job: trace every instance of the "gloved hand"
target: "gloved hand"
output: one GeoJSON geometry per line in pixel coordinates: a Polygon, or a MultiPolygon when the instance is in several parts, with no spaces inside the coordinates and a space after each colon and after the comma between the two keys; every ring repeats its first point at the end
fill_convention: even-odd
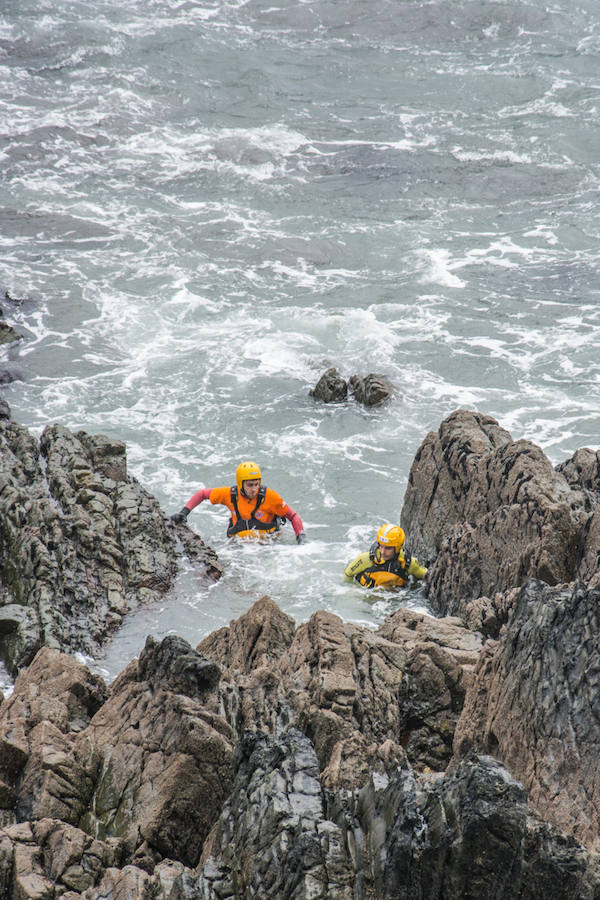
{"type": "Polygon", "coordinates": [[[187,507],[183,507],[182,510],[174,514],[170,517],[171,521],[177,524],[185,523],[188,515],[189,515],[190,511],[187,507]]]}
{"type": "Polygon", "coordinates": [[[307,539],[305,532],[300,532],[300,533],[296,535],[296,541],[298,544],[302,544],[306,543],[307,539]]]}

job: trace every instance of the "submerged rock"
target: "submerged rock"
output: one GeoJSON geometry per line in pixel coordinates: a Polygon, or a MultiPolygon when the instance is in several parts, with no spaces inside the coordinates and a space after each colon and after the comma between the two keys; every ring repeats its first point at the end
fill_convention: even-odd
{"type": "Polygon", "coordinates": [[[10,325],[4,321],[0,321],[0,345],[3,345],[15,342],[23,339],[23,335],[18,332],[10,325]]]}
{"type": "Polygon", "coordinates": [[[326,403],[343,401],[347,399],[348,391],[348,385],[346,380],[341,376],[336,368],[330,368],[321,376],[314,388],[309,391],[309,396],[326,403]]]}
{"type": "Polygon", "coordinates": [[[323,374],[313,389],[309,390],[309,396],[326,403],[340,402],[346,400],[350,391],[357,402],[368,407],[374,407],[379,406],[392,397],[396,390],[393,384],[384,375],[374,374],[369,374],[365,376],[352,375],[347,382],[340,374],[337,369],[332,367],[323,374]]]}
{"type": "Polygon", "coordinates": [[[30,298],[26,297],[21,297],[19,298],[11,296],[8,290],[5,290],[4,296],[4,300],[6,303],[13,304],[19,306],[23,304],[32,302],[30,298]]]}
{"type": "Polygon", "coordinates": [[[349,386],[352,391],[356,401],[368,407],[374,407],[379,406],[392,397],[396,391],[395,387],[390,380],[383,375],[375,374],[369,374],[364,377],[353,375],[349,380],[349,386]]]}

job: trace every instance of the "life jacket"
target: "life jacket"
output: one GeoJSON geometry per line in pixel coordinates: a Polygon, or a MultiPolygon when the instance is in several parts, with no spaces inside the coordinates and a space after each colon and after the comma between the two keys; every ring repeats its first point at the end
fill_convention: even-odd
{"type": "Polygon", "coordinates": [[[377,543],[370,548],[371,565],[366,568],[356,576],[356,581],[365,587],[370,588],[382,586],[387,587],[401,587],[408,583],[408,571],[411,561],[411,557],[407,559],[399,555],[390,560],[377,560],[377,543]]]}
{"type": "Polygon", "coordinates": [[[238,497],[238,489],[236,485],[231,487],[230,497],[233,510],[227,530],[227,537],[261,537],[278,531],[280,527],[280,517],[276,516],[269,522],[264,522],[257,518],[255,514],[265,499],[267,487],[261,485],[257,495],[255,505],[251,512],[249,519],[241,519],[237,501],[238,497]]]}

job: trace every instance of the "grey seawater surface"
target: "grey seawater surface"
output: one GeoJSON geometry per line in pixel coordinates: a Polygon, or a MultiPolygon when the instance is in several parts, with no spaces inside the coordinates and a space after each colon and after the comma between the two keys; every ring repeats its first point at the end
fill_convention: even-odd
{"type": "Polygon", "coordinates": [[[398,520],[410,465],[424,436],[458,406],[489,413],[514,434],[538,442],[554,463],[599,442],[599,207],[600,8],[593,2],[372,2],[195,2],[184,0],[25,1],[0,4],[0,288],[32,301],[3,310],[27,341],[3,352],[2,366],[21,376],[3,390],[16,419],[37,432],[53,421],[126,440],[130,472],[158,497],[167,512],[177,511],[198,487],[230,484],[240,459],[257,459],[267,484],[279,491],[304,519],[311,543],[297,548],[290,525],[270,547],[232,546],[225,540],[226,512],[203,504],[188,521],[225,559],[226,575],[210,589],[185,572],[165,605],[132,615],[100,664],[111,678],[142,648],[147,634],[180,633],[192,643],[243,612],[265,592],[300,623],[320,607],[374,627],[401,602],[423,607],[419,591],[372,596],[342,582],[343,565],[370,544],[381,522],[398,520]],[[333,364],[345,375],[382,372],[399,387],[388,407],[369,411],[353,403],[320,407],[307,394],[322,372],[333,364]]]}

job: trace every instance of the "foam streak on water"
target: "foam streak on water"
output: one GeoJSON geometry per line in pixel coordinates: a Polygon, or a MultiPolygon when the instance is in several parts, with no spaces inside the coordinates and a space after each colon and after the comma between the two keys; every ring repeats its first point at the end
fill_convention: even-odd
{"type": "Polygon", "coordinates": [[[4,389],[15,418],[37,431],[53,421],[126,440],[130,471],[173,512],[200,486],[228,484],[240,458],[257,458],[266,478],[304,517],[312,541],[298,549],[289,530],[273,548],[235,550],[224,543],[224,512],[202,506],[189,522],[223,554],[229,568],[223,582],[209,589],[186,581],[164,608],[131,619],[108,667],[113,672],[153,633],[177,630],[191,640],[230,620],[266,592],[299,621],[320,607],[375,625],[399,601],[384,597],[372,601],[340,581],[343,564],[370,542],[380,521],[398,519],[410,464],[424,436],[457,406],[492,414],[516,437],[532,438],[557,463],[580,447],[600,444],[599,206],[600,10],[596,3],[441,0],[425,3],[232,0],[101,0],[92,7],[80,0],[25,0],[0,4],[0,287],[33,302],[4,308],[5,316],[28,336],[22,347],[3,351],[3,365],[21,378],[4,389]],[[381,372],[400,389],[388,409],[369,412],[354,403],[333,407],[316,406],[307,393],[330,364],[346,375],[381,372]]]}

